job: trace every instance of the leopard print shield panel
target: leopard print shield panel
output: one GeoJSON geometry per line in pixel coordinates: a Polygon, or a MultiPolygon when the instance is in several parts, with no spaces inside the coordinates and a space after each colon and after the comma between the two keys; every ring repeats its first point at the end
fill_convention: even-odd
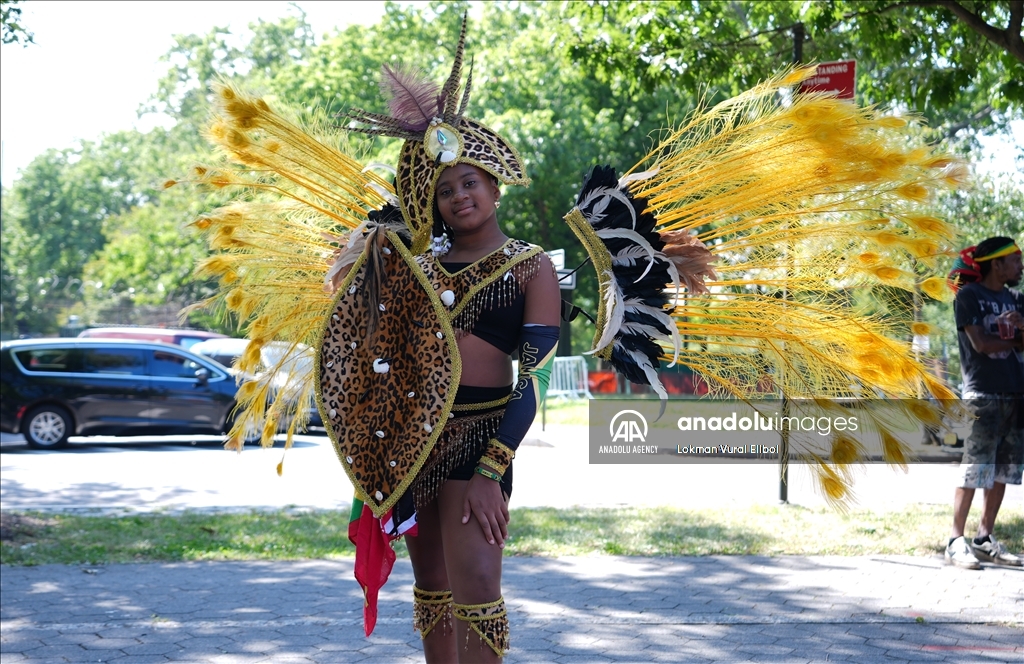
{"type": "Polygon", "coordinates": [[[433,225],[433,207],[435,186],[443,168],[459,163],[466,163],[479,167],[498,178],[504,184],[527,186],[531,181],[525,174],[521,158],[517,151],[492,130],[476,121],[463,117],[458,124],[460,139],[460,154],[456,160],[447,164],[439,163],[437,155],[428,154],[423,141],[406,141],[400,154],[395,185],[402,212],[412,227],[417,240],[414,244],[414,251],[425,249],[424,241],[433,225]]]}
{"type": "Polygon", "coordinates": [[[540,265],[540,248],[514,239],[457,274],[449,274],[430,253],[413,256],[393,233],[387,235],[377,332],[367,340],[366,253],[360,256],[340,288],[331,316],[327,320],[317,361],[318,407],[341,463],[360,496],[379,518],[411,487],[416,486],[417,502],[430,499],[446,475],[443,471],[473,451],[462,448],[478,438],[486,443],[500,419],[500,413],[478,418],[461,418],[448,426],[462,366],[456,339],[471,332],[480,313],[494,306],[506,306],[536,273],[540,265]]]}
{"type": "Polygon", "coordinates": [[[339,289],[331,315],[327,319],[316,363],[318,408],[338,456],[359,496],[378,518],[388,511],[411,485],[430,452],[449,417],[461,371],[456,339],[443,305],[410,252],[390,231],[382,247],[383,266],[379,300],[379,317],[375,333],[368,339],[367,300],[364,289],[368,271],[366,251],[361,255],[339,289]]]}

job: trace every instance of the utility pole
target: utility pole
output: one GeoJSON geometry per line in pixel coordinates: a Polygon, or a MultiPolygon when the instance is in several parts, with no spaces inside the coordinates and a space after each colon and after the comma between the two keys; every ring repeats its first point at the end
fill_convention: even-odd
{"type": "MultiPolygon", "coordinates": [[[[780,465],[779,504],[788,504],[789,452],[789,431],[780,426],[780,465]]],[[[805,37],[804,23],[798,22],[793,27],[793,64],[798,65],[802,63],[803,55],[803,44],[805,37]]],[[[789,401],[783,392],[781,408],[783,418],[789,416],[789,401]]],[[[788,297],[788,289],[784,288],[782,296],[784,302],[788,297]]],[[[783,422],[789,421],[784,419],[783,422]]]]}

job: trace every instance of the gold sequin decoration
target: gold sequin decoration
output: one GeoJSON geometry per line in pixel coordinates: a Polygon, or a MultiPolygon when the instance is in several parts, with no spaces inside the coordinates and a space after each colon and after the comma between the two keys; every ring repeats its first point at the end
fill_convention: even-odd
{"type": "MultiPolygon", "coordinates": [[[[467,622],[470,629],[500,657],[505,655],[510,648],[510,637],[507,613],[503,597],[499,597],[495,602],[473,605],[466,605],[453,603],[453,612],[456,619],[467,622]]],[[[467,647],[469,636],[467,632],[467,647]]]]}
{"type": "Polygon", "coordinates": [[[425,639],[432,630],[441,622],[441,634],[446,634],[452,631],[452,590],[429,591],[413,586],[414,601],[413,624],[415,630],[420,632],[421,639],[425,639]]]}
{"type": "Polygon", "coordinates": [[[490,439],[487,449],[481,458],[480,463],[490,467],[495,470],[498,474],[503,475],[514,457],[514,451],[496,439],[490,439]]]}

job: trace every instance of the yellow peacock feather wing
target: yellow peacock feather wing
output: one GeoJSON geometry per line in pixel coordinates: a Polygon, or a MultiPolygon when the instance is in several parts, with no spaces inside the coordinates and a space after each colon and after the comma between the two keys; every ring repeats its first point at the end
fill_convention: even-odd
{"type": "MultiPolygon", "coordinates": [[[[594,350],[636,382],[649,383],[665,398],[655,370],[660,360],[686,365],[705,380],[710,395],[747,400],[775,396],[825,405],[828,399],[890,399],[902,415],[865,414],[878,433],[886,462],[903,465],[908,449],[891,431],[903,417],[937,423],[936,411],[911,400],[926,392],[944,403],[956,397],[912,355],[908,314],[916,291],[943,298],[942,278],[927,274],[939,256],[949,255],[954,228],[922,212],[922,206],[937,189],[959,185],[967,171],[962,164],[912,141],[903,121],[824,94],[780,95],[815,71],[811,66],[786,73],[716,106],[699,110],[683,126],[666,132],[656,148],[621,179],[595,168],[567,221],[587,247],[599,274],[602,292],[594,350]],[[658,297],[645,295],[639,279],[658,282],[658,297]],[[643,335],[658,343],[643,348],[643,335]]],[[[842,502],[849,492],[849,464],[863,457],[859,442],[837,433],[801,452],[818,459],[821,488],[828,499],[842,502]]]]}
{"type": "Polygon", "coordinates": [[[263,99],[253,97],[228,84],[216,89],[217,106],[207,134],[222,155],[223,163],[216,167],[196,167],[191,181],[216,188],[235,188],[241,193],[237,200],[197,220],[193,225],[205,235],[214,254],[198,266],[197,273],[219,279],[220,285],[217,295],[192,307],[220,307],[235,314],[250,342],[237,368],[256,377],[241,384],[236,415],[228,446],[240,449],[244,439],[257,436],[268,446],[277,432],[286,427],[290,447],[293,433],[307,422],[314,391],[312,345],[316,342],[334,298],[325,285],[329,267],[345,249],[351,249],[360,234],[351,232],[366,221],[368,213],[394,198],[391,185],[342,151],[322,120],[303,124],[271,108],[263,99]],[[261,366],[261,349],[274,342],[285,351],[276,353],[273,366],[261,366]]]}

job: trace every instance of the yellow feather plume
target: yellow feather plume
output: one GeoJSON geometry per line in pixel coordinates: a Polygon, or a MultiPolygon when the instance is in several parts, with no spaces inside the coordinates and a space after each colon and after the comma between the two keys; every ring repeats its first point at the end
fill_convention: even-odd
{"type": "MultiPolygon", "coordinates": [[[[807,76],[808,68],[789,72],[712,108],[702,109],[667,136],[632,172],[654,173],[629,183],[632,194],[647,198],[661,231],[692,232],[714,255],[718,280],[707,280],[708,295],[689,294],[675,302],[674,317],[684,342],[679,361],[703,378],[711,395],[739,398],[838,399],[851,404],[891,399],[884,416],[865,415],[879,438],[878,456],[900,467],[908,461],[907,447],[890,431],[893,421],[940,422],[935,406],[912,401],[923,387],[939,400],[949,393],[911,354],[910,335],[931,333],[929,326],[911,321],[909,293],[919,291],[933,298],[944,298],[944,280],[936,275],[921,275],[921,268],[935,267],[936,257],[953,253],[954,227],[922,211],[920,204],[962,177],[963,164],[911,141],[903,129],[907,123],[823,94],[779,95],[781,89],[807,76]]],[[[835,433],[823,440],[796,441],[795,453],[827,460],[816,465],[821,490],[831,504],[848,500],[851,477],[841,469],[870,453],[846,434],[835,433]]]]}
{"type": "Polygon", "coordinates": [[[303,124],[274,109],[264,101],[226,84],[216,88],[216,109],[206,134],[222,154],[222,164],[194,167],[191,182],[206,186],[238,189],[237,200],[196,220],[192,225],[206,237],[215,254],[198,265],[196,273],[220,278],[221,293],[196,306],[224,308],[237,314],[241,327],[253,341],[238,365],[249,376],[237,392],[239,407],[230,438],[232,448],[241,450],[240,442],[258,435],[263,445],[272,445],[275,433],[287,422],[290,440],[296,428],[304,425],[313,396],[311,345],[315,342],[333,298],[321,289],[331,256],[337,246],[324,237],[342,238],[365,220],[368,210],[380,208],[393,191],[389,183],[373,173],[363,173],[363,165],[340,149],[338,134],[327,129],[329,122],[321,116],[303,124]],[[260,349],[277,342],[272,359],[260,349]]]}

